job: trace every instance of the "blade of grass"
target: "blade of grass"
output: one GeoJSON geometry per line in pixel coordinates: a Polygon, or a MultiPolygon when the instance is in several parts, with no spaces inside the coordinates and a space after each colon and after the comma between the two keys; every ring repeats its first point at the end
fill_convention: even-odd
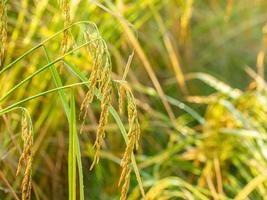
{"type": "MultiPolygon", "coordinates": [[[[182,110],[183,110],[189,114],[201,124],[203,124],[205,123],[205,119],[202,116],[189,106],[182,102],[174,98],[167,95],[165,97],[170,104],[177,107],[182,110]]],[[[159,96],[157,92],[154,88],[141,85],[142,84],[135,84],[134,88],[150,96],[159,98],[159,96]]]]}
{"type": "Polygon", "coordinates": [[[15,200],[19,200],[19,198],[14,190],[6,178],[3,172],[1,170],[0,173],[0,181],[2,178],[2,180],[6,185],[9,189],[15,200]]]}
{"type": "MultiPolygon", "coordinates": [[[[75,129],[76,134],[75,135],[76,140],[75,144],[76,150],[76,155],[78,167],[79,179],[80,198],[80,200],[84,200],[84,190],[83,177],[82,162],[81,157],[80,146],[78,137],[77,133],[77,129],[75,129]]],[[[69,122],[69,126],[71,125],[70,118],[70,112],[69,110],[67,98],[65,92],[62,90],[58,90],[58,93],[61,99],[61,101],[63,105],[66,116],[69,122]]],[[[50,69],[54,80],[54,82],[57,87],[61,87],[63,86],[62,81],[58,72],[54,65],[52,65],[50,69]]],[[[52,62],[50,60],[50,58],[47,49],[43,46],[48,63],[52,62]]],[[[75,123],[76,125],[76,122],[75,123]]]]}
{"type": "Polygon", "coordinates": [[[5,67],[0,71],[0,75],[4,72],[9,69],[20,61],[28,55],[32,53],[36,50],[44,45],[44,44],[53,39],[66,30],[72,28],[74,26],[82,24],[91,24],[92,26],[96,26],[95,24],[89,21],[78,21],[63,29],[57,32],[51,36],[41,42],[30,49],[13,61],[5,67]]]}
{"type": "Polygon", "coordinates": [[[45,91],[29,97],[15,103],[5,108],[0,110],[0,116],[8,112],[18,106],[33,99],[43,96],[50,93],[57,92],[60,90],[65,89],[71,88],[74,87],[83,85],[88,84],[88,81],[84,82],[76,83],[60,87],[45,91]]]}
{"type": "MultiPolygon", "coordinates": [[[[57,71],[57,70],[53,64],[50,68],[50,70],[52,74],[53,79],[56,87],[61,87],[63,86],[62,81],[58,72],[57,71]]],[[[68,119],[69,121],[69,113],[68,102],[65,94],[63,90],[58,90],[58,93],[59,95],[64,108],[64,110],[66,114],[66,116],[68,119]]],[[[43,47],[48,63],[51,63],[51,60],[47,50],[45,46],[43,44],[43,47]]]]}
{"type": "Polygon", "coordinates": [[[68,176],[69,184],[68,182],[69,188],[69,200],[76,200],[76,141],[77,143],[76,138],[77,132],[76,128],[76,124],[75,105],[74,93],[73,89],[71,93],[70,110],[70,120],[69,137],[68,164],[68,176]]]}
{"type": "Polygon", "coordinates": [[[80,145],[77,132],[76,130],[76,138],[77,142],[76,143],[76,147],[77,151],[76,152],[77,164],[78,168],[79,180],[79,190],[80,200],[84,200],[84,190],[83,175],[82,160],[80,149],[80,145]]]}
{"type": "Polygon", "coordinates": [[[235,200],[241,200],[246,199],[251,192],[257,187],[264,182],[266,182],[267,178],[267,173],[263,174],[260,174],[260,175],[256,177],[252,180],[238,193],[234,199],[235,200]]]}
{"type": "Polygon", "coordinates": [[[228,85],[212,76],[208,74],[199,72],[197,73],[192,73],[187,75],[186,77],[188,80],[193,79],[198,79],[202,81],[211,87],[212,87],[217,90],[223,93],[228,95],[232,98],[234,99],[240,96],[242,93],[240,90],[236,89],[234,89],[228,85]]]}
{"type": "MultiPolygon", "coordinates": [[[[85,46],[94,41],[94,40],[91,40],[69,51],[65,54],[59,57],[48,64],[40,68],[34,72],[26,78],[9,90],[5,95],[0,98],[0,102],[7,98],[10,95],[18,88],[28,81],[32,79],[32,78],[40,73],[46,69],[50,67],[54,64],[60,61],[66,56],[76,51],[85,46]]],[[[95,40],[100,40],[101,39],[97,39],[95,40]]]]}
{"type": "Polygon", "coordinates": [[[156,11],[156,9],[153,4],[149,4],[149,8],[150,8],[155,18],[162,36],[165,47],[168,53],[169,58],[172,64],[173,70],[175,74],[176,79],[180,88],[183,93],[183,94],[187,95],[188,93],[187,87],[185,81],[184,75],[182,69],[178,55],[179,55],[175,50],[175,49],[169,36],[167,32],[167,30],[164,24],[163,20],[160,15],[159,12],[156,11]]]}

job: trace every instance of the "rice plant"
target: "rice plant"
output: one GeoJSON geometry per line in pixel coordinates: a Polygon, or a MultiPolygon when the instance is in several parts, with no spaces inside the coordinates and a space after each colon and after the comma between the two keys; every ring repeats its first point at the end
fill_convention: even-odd
{"type": "Polygon", "coordinates": [[[90,1],[80,0],[26,0],[18,1],[0,0],[0,81],[1,85],[0,100],[0,199],[6,200],[55,199],[135,200],[196,199],[206,200],[211,199],[265,199],[267,188],[266,122],[267,114],[267,97],[265,75],[267,4],[264,0],[253,1],[211,0],[204,1],[184,0],[151,1],[107,0],[90,1]]]}

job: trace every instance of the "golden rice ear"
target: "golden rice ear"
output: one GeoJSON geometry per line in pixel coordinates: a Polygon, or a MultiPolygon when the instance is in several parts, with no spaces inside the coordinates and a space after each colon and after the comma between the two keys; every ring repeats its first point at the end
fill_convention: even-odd
{"type": "Polygon", "coordinates": [[[80,114],[79,118],[81,119],[81,115],[82,117],[83,120],[82,125],[80,131],[82,134],[84,128],[85,120],[87,116],[87,112],[88,106],[92,102],[94,98],[95,88],[97,87],[97,83],[99,79],[101,73],[103,61],[104,49],[103,40],[101,40],[98,31],[96,27],[92,25],[93,26],[88,26],[86,27],[84,35],[86,42],[92,41],[87,45],[87,49],[89,54],[93,60],[93,65],[91,74],[88,81],[88,85],[89,89],[81,105],[80,110],[80,114]]]}
{"type": "Polygon", "coordinates": [[[130,126],[129,132],[128,134],[130,138],[131,134],[134,139],[136,148],[137,149],[138,147],[138,143],[140,136],[141,130],[140,132],[140,127],[137,113],[137,109],[134,97],[131,91],[129,90],[127,91],[128,111],[128,119],[130,126]]]}
{"type": "Polygon", "coordinates": [[[125,84],[121,84],[121,87],[123,87],[126,93],[127,97],[127,101],[128,107],[127,105],[128,117],[129,128],[128,135],[128,141],[123,157],[121,161],[122,170],[119,182],[119,186],[122,185],[121,192],[121,200],[126,200],[129,187],[130,178],[131,166],[130,168],[131,160],[131,156],[133,152],[135,145],[137,149],[138,147],[138,142],[140,135],[140,126],[138,121],[136,103],[135,105],[134,97],[129,87],[128,88],[125,84]]]}
{"type": "Polygon", "coordinates": [[[22,122],[21,121],[22,129],[22,139],[24,144],[23,145],[23,151],[20,157],[19,161],[16,175],[18,176],[21,170],[24,161],[25,165],[25,170],[24,175],[21,186],[22,198],[22,200],[29,200],[31,195],[31,178],[32,160],[32,156],[33,158],[32,151],[33,140],[32,133],[32,128],[29,122],[29,116],[28,116],[26,111],[23,111],[22,122]]]}
{"type": "MultiPolygon", "coordinates": [[[[58,2],[60,6],[64,20],[64,28],[66,28],[71,24],[70,15],[70,0],[59,0],[58,2]]],[[[67,29],[63,31],[63,35],[61,43],[60,52],[61,56],[65,55],[66,54],[68,50],[70,45],[71,39],[70,31],[67,29]]],[[[64,64],[63,59],[60,66],[60,72],[62,69],[64,64]]]]}
{"type": "Polygon", "coordinates": [[[96,86],[99,79],[99,74],[101,70],[101,65],[100,67],[99,63],[94,63],[93,71],[92,71],[88,81],[88,85],[89,89],[81,105],[81,109],[82,111],[85,107],[87,105],[93,101],[94,95],[94,91],[96,86]]]}
{"type": "Polygon", "coordinates": [[[100,150],[103,144],[105,136],[105,129],[108,119],[108,108],[111,102],[112,93],[111,76],[111,66],[109,54],[106,45],[104,41],[100,36],[96,26],[92,25],[86,27],[84,35],[86,42],[91,42],[87,46],[88,53],[91,57],[93,64],[92,71],[90,76],[88,85],[89,89],[81,105],[80,111],[84,113],[83,117],[83,121],[81,130],[82,132],[83,128],[87,114],[87,109],[89,104],[93,101],[96,89],[98,90],[101,97],[101,111],[98,128],[97,129],[97,133],[96,140],[94,144],[96,151],[93,162],[90,168],[91,169],[98,163],[100,155],[100,150]]]}
{"type": "Polygon", "coordinates": [[[129,169],[126,173],[125,177],[124,175],[124,180],[125,180],[123,185],[122,186],[121,195],[120,200],[126,200],[127,198],[128,188],[129,190],[130,178],[131,170],[129,169]]]}
{"type": "Polygon", "coordinates": [[[4,0],[0,0],[0,67],[4,66],[3,65],[7,43],[7,21],[6,6],[4,0]]]}
{"type": "Polygon", "coordinates": [[[105,134],[105,128],[107,124],[108,120],[109,113],[108,109],[110,105],[111,101],[112,91],[112,87],[110,82],[109,82],[103,94],[101,102],[101,111],[98,128],[97,129],[97,135],[96,140],[94,144],[96,151],[93,162],[90,168],[91,171],[96,163],[97,164],[98,164],[100,155],[100,151],[102,146],[104,142],[105,134]]]}
{"type": "Polygon", "coordinates": [[[101,111],[98,128],[97,129],[97,137],[94,146],[96,150],[95,157],[94,155],[94,160],[90,168],[91,170],[94,166],[94,165],[98,163],[100,155],[100,150],[104,142],[105,134],[105,128],[107,124],[108,120],[109,110],[108,112],[108,107],[109,107],[111,103],[112,93],[112,87],[110,77],[110,70],[107,69],[103,72],[102,76],[102,80],[100,80],[100,87],[99,89],[102,96],[101,103],[101,111]]]}

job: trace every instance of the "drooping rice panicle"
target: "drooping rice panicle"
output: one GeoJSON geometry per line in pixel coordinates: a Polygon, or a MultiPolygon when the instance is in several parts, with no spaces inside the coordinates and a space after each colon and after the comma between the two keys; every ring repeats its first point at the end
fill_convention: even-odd
{"type": "Polygon", "coordinates": [[[29,118],[26,112],[27,111],[23,111],[22,122],[21,121],[22,129],[22,139],[24,144],[23,147],[23,151],[20,157],[16,174],[18,176],[22,168],[23,162],[25,163],[25,170],[24,175],[21,186],[22,200],[29,200],[31,195],[31,178],[32,158],[32,149],[33,141],[32,132],[32,128],[29,122],[29,118]]]}
{"type": "Polygon", "coordinates": [[[83,114],[83,121],[82,126],[80,132],[82,132],[85,121],[87,114],[87,109],[89,104],[93,101],[96,89],[98,89],[101,101],[101,111],[98,128],[97,129],[97,134],[96,139],[94,145],[96,151],[93,162],[90,168],[91,169],[98,163],[100,155],[100,150],[103,144],[105,136],[105,129],[108,119],[109,111],[108,113],[108,108],[111,102],[112,93],[111,74],[111,64],[110,59],[106,45],[103,39],[99,36],[99,32],[95,26],[87,26],[84,36],[86,41],[92,41],[88,44],[87,49],[92,60],[93,65],[91,73],[89,79],[88,87],[89,87],[88,91],[81,105],[80,109],[83,114]]]}
{"type": "Polygon", "coordinates": [[[94,146],[96,149],[96,151],[93,163],[92,162],[91,169],[92,169],[94,165],[98,163],[99,159],[101,146],[102,146],[104,141],[105,135],[105,128],[107,124],[108,120],[108,114],[109,116],[108,108],[111,102],[112,93],[111,76],[111,70],[110,66],[107,61],[106,65],[102,71],[101,72],[99,82],[99,89],[101,96],[102,94],[101,105],[101,111],[98,128],[97,129],[97,135],[96,140],[94,146]]]}
{"type": "Polygon", "coordinates": [[[94,166],[94,165],[98,163],[99,161],[100,154],[100,150],[103,144],[105,136],[105,128],[107,124],[108,120],[108,114],[109,116],[108,108],[111,102],[112,88],[110,85],[107,85],[107,87],[102,97],[101,104],[101,111],[98,128],[97,129],[97,134],[96,139],[94,145],[96,152],[94,158],[94,160],[90,168],[91,170],[94,166]]]}
{"type": "Polygon", "coordinates": [[[82,120],[83,120],[82,125],[80,131],[82,134],[86,116],[87,118],[87,112],[89,104],[93,101],[95,89],[99,80],[99,76],[101,72],[102,63],[103,61],[104,45],[103,43],[104,41],[100,39],[98,41],[98,38],[100,38],[98,31],[96,27],[87,26],[84,35],[86,42],[92,41],[87,46],[87,50],[89,54],[93,64],[92,65],[92,70],[89,79],[88,88],[89,88],[83,101],[80,108],[80,118],[79,116],[80,120],[82,115],[83,115],[82,120]]]}
{"type": "Polygon", "coordinates": [[[129,168],[127,168],[123,173],[124,182],[122,186],[120,200],[125,200],[127,199],[127,195],[129,188],[130,183],[130,179],[131,169],[129,168]]]}
{"type": "Polygon", "coordinates": [[[87,112],[89,104],[93,101],[94,96],[94,92],[96,84],[98,80],[98,72],[100,67],[99,63],[94,63],[93,70],[91,73],[88,83],[88,86],[89,88],[85,96],[85,97],[82,102],[80,109],[80,118],[79,116],[80,120],[83,113],[83,115],[82,120],[83,118],[83,124],[81,129],[81,133],[83,130],[83,126],[85,121],[86,115],[87,117],[87,112]]]}
{"type": "Polygon", "coordinates": [[[119,186],[122,186],[121,191],[121,200],[126,200],[129,187],[130,180],[131,166],[131,156],[133,152],[135,145],[137,150],[138,146],[138,141],[140,137],[140,127],[137,115],[137,110],[133,95],[129,87],[125,86],[127,85],[123,83],[121,85],[124,89],[126,93],[127,98],[128,124],[129,122],[128,140],[129,138],[127,145],[121,162],[122,170],[121,175],[119,181],[119,186]]]}

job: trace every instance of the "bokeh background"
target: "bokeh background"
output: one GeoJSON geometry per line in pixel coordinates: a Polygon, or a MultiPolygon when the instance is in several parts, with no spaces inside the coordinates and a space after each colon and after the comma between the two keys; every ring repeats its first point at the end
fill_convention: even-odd
{"type": "MultiPolygon", "coordinates": [[[[232,199],[265,199],[267,194],[266,120],[267,112],[265,85],[263,84],[264,74],[258,72],[263,68],[257,67],[260,52],[265,52],[265,35],[264,26],[267,21],[267,2],[263,0],[116,0],[71,0],[71,22],[90,21],[96,24],[102,37],[106,41],[111,56],[114,80],[121,79],[129,56],[134,50],[134,56],[126,79],[135,95],[141,128],[140,148],[135,155],[148,200],[159,199],[232,199]],[[168,112],[163,102],[161,90],[167,98],[166,102],[171,108],[168,112]]],[[[33,182],[32,199],[68,199],[68,125],[58,93],[51,93],[25,103],[21,105],[29,110],[33,122],[34,138],[33,149],[34,155],[32,177],[33,182]]],[[[85,199],[105,200],[119,199],[120,191],[117,185],[121,170],[120,163],[125,147],[124,140],[114,120],[110,115],[107,133],[99,164],[91,171],[89,170],[94,154],[93,144],[100,112],[99,102],[95,100],[89,107],[89,116],[86,120],[83,134],[79,135],[83,165],[85,199]]],[[[8,43],[4,66],[5,66],[42,41],[64,28],[63,16],[56,0],[26,0],[16,1],[6,0],[7,10],[8,43]]],[[[21,112],[15,111],[1,116],[0,133],[0,199],[14,199],[13,190],[19,197],[21,177],[16,177],[15,173],[22,147],[20,135],[21,112]]],[[[0,76],[1,96],[5,95],[7,91],[48,62],[43,49],[38,48],[0,76]]],[[[45,70],[20,87],[0,103],[3,108],[28,97],[55,87],[50,70],[45,70]]],[[[85,48],[66,56],[65,60],[80,69],[87,77],[91,72],[91,64],[85,48]]],[[[62,34],[44,44],[52,61],[59,57],[62,34]]],[[[83,43],[84,26],[78,25],[71,28],[72,38],[70,49],[83,43]]],[[[142,199],[134,172],[132,173],[129,194],[128,199],[142,199]]],[[[80,81],[65,67],[60,74],[64,85],[80,81]]],[[[76,104],[78,117],[79,107],[87,91],[86,87],[76,87],[76,104]]],[[[118,110],[117,95],[115,91],[112,105],[118,110]]],[[[127,115],[120,118],[128,129],[127,115]]],[[[77,119],[78,130],[82,122],[77,119]]]]}

